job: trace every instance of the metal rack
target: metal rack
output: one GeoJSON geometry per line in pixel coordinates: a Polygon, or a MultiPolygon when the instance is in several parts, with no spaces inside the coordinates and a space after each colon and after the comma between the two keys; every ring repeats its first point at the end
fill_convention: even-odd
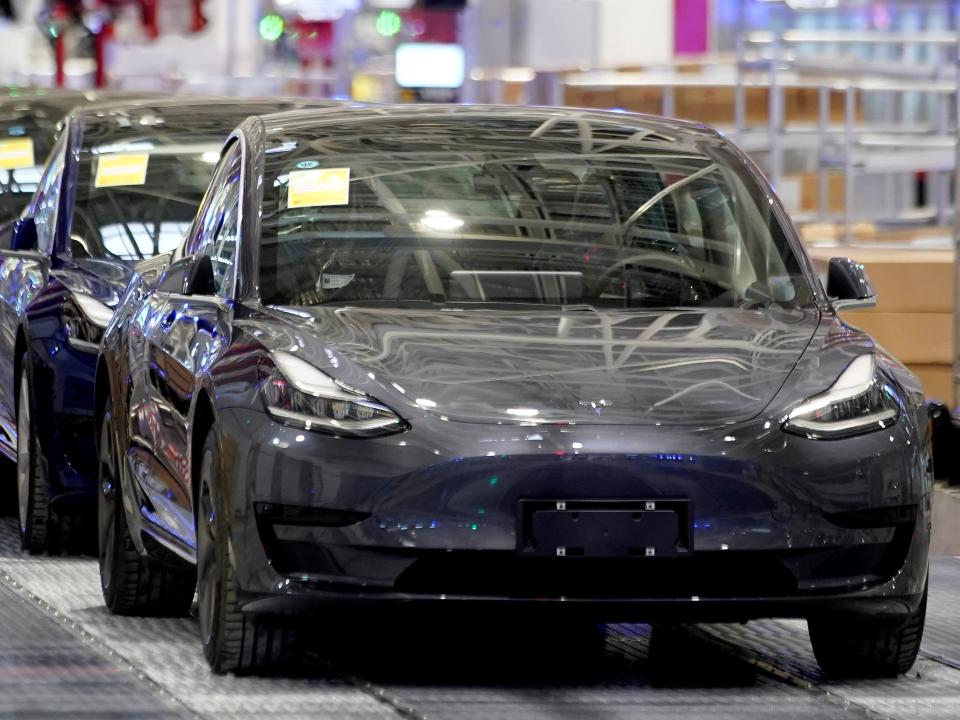
{"type": "Polygon", "coordinates": [[[856,217],[856,182],[858,177],[923,172],[929,175],[933,212],[871,218],[884,224],[903,221],[946,223],[950,216],[949,175],[956,167],[952,151],[957,125],[951,99],[957,94],[957,72],[951,58],[955,56],[960,38],[953,32],[900,33],[816,32],[789,31],[779,36],[769,33],[749,33],[740,38],[737,49],[737,99],[735,113],[736,138],[742,139],[745,129],[745,75],[759,71],[765,75],[770,89],[770,105],[767,132],[769,140],[768,170],[775,186],[782,180],[784,145],[792,133],[784,124],[782,74],[817,73],[826,65],[800,56],[795,49],[798,44],[833,48],[837,43],[905,48],[912,46],[932,47],[939,61],[930,65],[902,65],[890,74],[889,69],[845,63],[842,75],[835,72],[818,87],[817,163],[820,189],[818,220],[831,220],[826,211],[829,172],[843,171],[844,181],[843,238],[849,242],[856,217]],[[880,113],[889,127],[858,123],[857,113],[858,100],[870,96],[881,99],[880,113]],[[925,97],[931,117],[924,123],[906,117],[904,97],[909,95],[925,97]],[[843,122],[839,128],[830,128],[830,91],[842,92],[844,100],[843,122]],[[757,54],[749,51],[757,46],[762,50],[757,54]]]}

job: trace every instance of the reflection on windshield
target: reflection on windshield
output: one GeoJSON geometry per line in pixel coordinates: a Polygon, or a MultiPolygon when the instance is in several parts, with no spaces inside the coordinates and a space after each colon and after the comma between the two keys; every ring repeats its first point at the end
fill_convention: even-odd
{"type": "MultiPolygon", "coordinates": [[[[140,257],[146,257],[171,251],[180,244],[189,227],[190,222],[168,222],[162,221],[158,224],[149,225],[145,223],[116,223],[100,228],[100,237],[106,252],[111,256],[130,259],[140,257]]],[[[84,246],[85,254],[90,255],[90,249],[84,246]]],[[[75,238],[76,242],[85,243],[81,238],[75,238]]]]}
{"type": "Polygon", "coordinates": [[[610,121],[593,121],[585,137],[582,118],[541,122],[521,117],[409,117],[363,124],[364,133],[324,140],[325,154],[312,151],[312,142],[286,143],[268,154],[261,260],[261,291],[266,302],[281,305],[370,302],[512,303],[636,308],[666,307],[798,305],[810,302],[810,292],[798,263],[760,188],[741,164],[715,140],[692,146],[659,134],[610,121]]]}
{"type": "Polygon", "coordinates": [[[11,170],[0,170],[0,221],[11,218],[19,214],[29,202],[30,198],[36,190],[42,173],[42,167],[38,166],[11,170]]]}
{"type": "MultiPolygon", "coordinates": [[[[207,154],[211,148],[206,144],[195,147],[183,146],[179,152],[153,151],[136,155],[129,153],[83,153],[71,231],[71,249],[74,257],[105,258],[126,261],[139,261],[168,251],[178,246],[191,223],[211,177],[214,166],[207,154]],[[109,178],[102,167],[105,158],[138,158],[131,167],[115,162],[109,178]]],[[[119,149],[130,150],[133,145],[119,149]]]]}

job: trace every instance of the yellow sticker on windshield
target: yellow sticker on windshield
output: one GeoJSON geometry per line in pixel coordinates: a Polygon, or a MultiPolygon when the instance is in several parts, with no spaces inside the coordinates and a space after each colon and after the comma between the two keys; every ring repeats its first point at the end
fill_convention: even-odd
{"type": "Polygon", "coordinates": [[[98,160],[95,181],[95,188],[145,185],[150,155],[146,153],[123,153],[121,154],[111,154],[100,156],[98,160]]]}
{"type": "Polygon", "coordinates": [[[35,158],[34,145],[31,137],[0,140],[0,169],[11,170],[36,166],[35,158]]]}
{"type": "Polygon", "coordinates": [[[329,168],[291,171],[289,176],[287,208],[298,208],[328,206],[340,206],[349,204],[350,168],[329,168]]]}

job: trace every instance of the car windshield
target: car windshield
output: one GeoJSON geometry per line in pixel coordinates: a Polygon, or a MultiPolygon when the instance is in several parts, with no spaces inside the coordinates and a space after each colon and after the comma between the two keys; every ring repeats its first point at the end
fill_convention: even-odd
{"type": "Polygon", "coordinates": [[[288,126],[271,134],[266,156],[260,264],[260,292],[265,303],[278,305],[373,304],[400,307],[413,303],[577,306],[630,308],[681,307],[805,306],[813,301],[810,287],[763,190],[727,144],[703,132],[673,132],[601,116],[426,113],[367,117],[364,122],[303,131],[288,126]]]}
{"type": "Polygon", "coordinates": [[[172,250],[180,244],[199,206],[219,156],[220,143],[213,141],[208,143],[180,144],[169,147],[145,147],[134,143],[115,148],[107,147],[95,152],[88,148],[82,149],[71,233],[71,252],[73,257],[137,261],[172,250]]]}
{"type": "Polygon", "coordinates": [[[0,123],[0,223],[20,215],[36,190],[42,173],[44,160],[52,149],[57,131],[55,123],[39,125],[19,117],[13,121],[0,123]]]}

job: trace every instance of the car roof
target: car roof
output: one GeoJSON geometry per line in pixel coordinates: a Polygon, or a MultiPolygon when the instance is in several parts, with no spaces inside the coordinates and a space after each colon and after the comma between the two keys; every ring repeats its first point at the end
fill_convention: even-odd
{"type": "Polygon", "coordinates": [[[381,126],[393,120],[401,124],[415,124],[418,120],[456,124],[472,121],[508,125],[518,123],[543,127],[545,133],[554,128],[576,126],[584,141],[591,137],[600,143],[605,135],[613,134],[619,142],[632,137],[637,142],[641,137],[677,145],[678,149],[718,138],[717,132],[701,124],[689,121],[626,112],[564,107],[534,107],[489,105],[394,104],[388,105],[342,107],[343,112],[329,111],[321,113],[306,108],[260,116],[268,137],[282,134],[288,138],[300,134],[311,135],[320,127],[353,125],[349,135],[356,135],[356,124],[369,123],[381,126]]]}
{"type": "Polygon", "coordinates": [[[215,96],[187,96],[175,98],[143,98],[124,101],[106,101],[75,109],[70,117],[83,121],[85,145],[92,141],[98,144],[127,143],[150,139],[163,138],[165,142],[198,142],[225,141],[230,132],[249,116],[294,109],[338,107],[337,101],[287,97],[273,98],[230,98],[215,96]]]}
{"type": "Polygon", "coordinates": [[[119,91],[84,91],[37,88],[30,87],[24,88],[10,87],[5,94],[0,93],[0,124],[22,123],[53,128],[75,107],[104,102],[112,102],[150,97],[148,93],[119,91]]]}

